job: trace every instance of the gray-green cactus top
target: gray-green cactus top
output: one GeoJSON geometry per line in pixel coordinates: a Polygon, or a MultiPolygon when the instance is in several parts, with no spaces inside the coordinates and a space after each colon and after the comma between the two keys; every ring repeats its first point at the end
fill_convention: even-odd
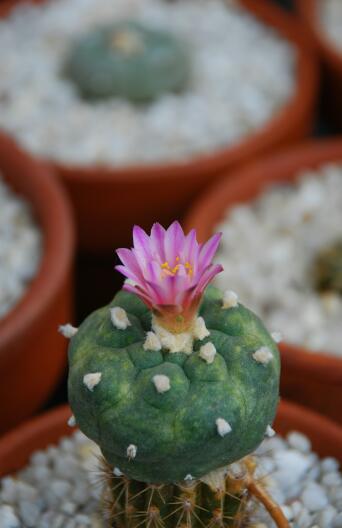
{"type": "Polygon", "coordinates": [[[139,481],[157,483],[179,482],[185,479],[198,478],[214,470],[240,459],[254,450],[262,440],[274,418],[278,401],[280,365],[277,347],[259,319],[241,304],[224,309],[221,292],[212,287],[207,287],[198,316],[202,317],[210,334],[202,340],[195,340],[192,353],[172,353],[164,349],[146,350],[146,333],[151,330],[151,311],[134,295],[120,290],[110,305],[96,311],[85,320],[71,341],[69,349],[69,400],[77,423],[83,432],[99,445],[107,461],[127,476],[139,481]],[[122,307],[127,315],[128,324],[123,330],[113,325],[110,313],[112,307],[122,307]]]}
{"type": "Polygon", "coordinates": [[[112,97],[118,97],[140,102],[154,100],[164,93],[182,90],[186,85],[189,77],[190,67],[189,55],[186,45],[179,39],[167,32],[151,29],[135,21],[123,21],[113,25],[96,29],[77,40],[74,44],[66,58],[62,73],[76,85],[81,95],[87,99],[98,99],[112,97]]]}

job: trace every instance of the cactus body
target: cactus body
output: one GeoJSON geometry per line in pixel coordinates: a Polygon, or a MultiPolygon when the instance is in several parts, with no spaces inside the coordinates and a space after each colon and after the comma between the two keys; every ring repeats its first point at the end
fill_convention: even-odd
{"type": "Polygon", "coordinates": [[[313,278],[317,291],[330,292],[342,295],[342,241],[338,241],[338,242],[320,251],[315,260],[313,268],[313,278]]]}
{"type": "Polygon", "coordinates": [[[184,483],[187,476],[198,479],[215,470],[242,458],[254,450],[263,439],[267,426],[272,423],[278,401],[279,357],[276,345],[258,318],[241,304],[225,309],[221,293],[213,287],[207,287],[199,312],[209,333],[204,339],[194,341],[192,353],[172,353],[164,348],[151,350],[144,348],[146,333],[151,330],[152,313],[135,295],[122,291],[117,294],[110,306],[102,308],[88,317],[71,340],[69,348],[69,400],[78,425],[84,433],[99,445],[107,462],[121,471],[126,477],[147,483],[184,483]],[[129,319],[124,330],[113,326],[110,308],[123,308],[129,319]],[[214,357],[203,355],[203,347],[208,342],[217,350],[214,357]],[[85,376],[93,373],[90,384],[85,383],[85,376]],[[162,382],[159,391],[155,376],[162,382]],[[169,388],[162,381],[169,379],[169,388]]]}
{"type": "Polygon", "coordinates": [[[150,101],[155,99],[165,92],[180,91],[185,87],[189,74],[189,59],[185,44],[169,33],[148,28],[134,21],[123,21],[115,25],[99,28],[79,39],[74,45],[66,59],[63,74],[76,85],[81,95],[87,99],[99,99],[111,97],[119,97],[138,102],[150,101]]]}

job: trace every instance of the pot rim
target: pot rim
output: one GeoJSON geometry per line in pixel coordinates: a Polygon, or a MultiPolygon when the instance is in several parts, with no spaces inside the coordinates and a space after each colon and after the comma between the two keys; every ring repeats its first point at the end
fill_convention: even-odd
{"type": "MultiPolygon", "coordinates": [[[[253,201],[269,185],[286,181],[295,181],[298,174],[301,170],[316,168],[326,163],[342,162],[342,135],[334,139],[319,140],[308,140],[294,147],[287,147],[280,150],[275,154],[269,154],[261,160],[250,163],[241,169],[235,171],[216,183],[196,200],[184,220],[185,231],[196,227],[199,240],[205,241],[212,235],[213,227],[223,218],[226,211],[238,204],[253,201]],[[253,194],[253,198],[246,195],[253,194]]],[[[280,346],[285,364],[301,365],[311,376],[319,379],[326,378],[327,382],[340,385],[342,381],[342,358],[323,352],[316,352],[299,345],[295,345],[284,342],[280,346]]]]}
{"type": "MultiPolygon", "coordinates": [[[[43,163],[36,160],[18,148],[13,141],[6,137],[0,131],[0,169],[2,159],[14,167],[18,166],[18,173],[11,180],[19,182],[24,177],[29,181],[30,189],[34,189],[34,201],[28,199],[43,235],[43,252],[38,271],[21,298],[8,313],[0,321],[0,361],[5,359],[8,355],[14,353],[13,343],[19,335],[27,335],[33,322],[38,320],[57,294],[62,282],[71,267],[74,253],[75,235],[71,207],[67,195],[55,176],[43,163]],[[25,163],[25,171],[23,175],[21,166],[25,163]]],[[[18,194],[27,199],[25,191],[19,190],[18,194]]],[[[4,176],[6,182],[6,174],[4,170],[4,176]]]]}
{"type": "MultiPolygon", "coordinates": [[[[0,478],[20,470],[28,461],[33,451],[44,449],[50,445],[55,445],[62,436],[70,436],[78,427],[68,427],[67,420],[72,414],[69,405],[61,405],[61,406],[30,419],[0,438],[0,478]],[[11,460],[9,469],[9,460],[11,460]]],[[[279,405],[274,427],[282,435],[291,430],[302,431],[309,436],[314,433],[313,444],[313,449],[323,456],[336,456],[342,463],[342,456],[340,448],[342,444],[342,427],[325,417],[304,407],[282,399],[279,405]],[[334,452],[324,453],[321,449],[328,443],[334,446],[334,452]],[[318,433],[322,439],[319,443],[317,440],[318,433]]]]}
{"type": "MultiPolygon", "coordinates": [[[[308,108],[313,108],[318,91],[319,77],[318,67],[311,40],[294,15],[288,14],[268,0],[241,0],[244,6],[267,25],[274,27],[284,38],[292,43],[296,49],[297,55],[296,87],[293,95],[274,116],[255,132],[251,132],[246,138],[232,146],[216,150],[212,153],[201,156],[196,156],[188,161],[152,164],[138,164],[133,166],[113,168],[107,165],[94,165],[88,166],[76,165],[45,160],[67,180],[71,182],[86,181],[96,181],[109,184],[115,181],[129,183],[142,180],[153,181],[158,178],[168,177],[177,183],[185,177],[196,180],[200,175],[210,172],[217,173],[225,169],[227,165],[241,162],[243,159],[261,154],[272,144],[272,138],[276,137],[279,144],[289,135],[289,131],[295,128],[294,124],[301,122],[308,108]]],[[[24,0],[2,0],[0,7],[0,17],[6,16],[12,8],[24,0]]],[[[40,3],[45,0],[33,0],[34,3],[40,3]]]]}
{"type": "Polygon", "coordinates": [[[311,35],[311,37],[319,51],[326,60],[336,70],[342,75],[342,50],[340,53],[338,48],[326,33],[319,20],[319,16],[317,12],[317,0],[296,0],[296,9],[301,17],[305,22],[311,35]]]}

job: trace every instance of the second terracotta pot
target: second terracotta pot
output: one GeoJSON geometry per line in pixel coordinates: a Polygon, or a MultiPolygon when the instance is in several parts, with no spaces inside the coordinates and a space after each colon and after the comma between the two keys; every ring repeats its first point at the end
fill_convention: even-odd
{"type": "Polygon", "coordinates": [[[72,317],[72,272],[74,241],[74,229],[71,210],[66,194],[54,175],[43,166],[20,151],[6,137],[0,137],[0,170],[6,183],[30,204],[34,216],[42,232],[43,242],[43,252],[39,269],[36,276],[28,286],[23,296],[7,315],[0,320],[0,434],[29,416],[40,408],[61,379],[66,363],[66,343],[64,338],[58,334],[58,325],[68,322],[72,317]]]}
{"type": "MultiPolygon", "coordinates": [[[[220,182],[198,200],[191,209],[186,219],[185,224],[186,229],[197,228],[199,240],[206,240],[214,231],[216,226],[224,217],[228,210],[239,204],[253,200],[270,185],[278,182],[295,180],[299,172],[306,169],[315,169],[325,163],[335,162],[342,163],[342,138],[332,141],[313,141],[299,147],[281,152],[277,155],[251,165],[220,182]]],[[[342,423],[342,358],[324,353],[311,352],[303,347],[290,345],[281,343],[282,362],[281,394],[285,397],[312,408],[342,423]]]]}
{"type": "MultiPolygon", "coordinates": [[[[111,169],[100,166],[88,167],[68,166],[61,163],[53,165],[66,186],[72,200],[76,214],[80,244],[83,249],[94,252],[108,252],[119,246],[126,246],[131,243],[132,224],[138,224],[147,229],[157,220],[167,225],[176,218],[180,218],[193,199],[211,182],[218,178],[223,172],[237,167],[251,159],[282,145],[293,143],[309,134],[312,128],[314,107],[317,90],[317,76],[316,59],[311,49],[310,40],[302,31],[300,26],[292,16],[286,14],[269,0],[241,0],[244,6],[254,15],[266,24],[274,28],[297,49],[298,56],[296,76],[296,86],[294,95],[274,117],[256,132],[251,134],[234,146],[214,152],[210,155],[195,158],[191,161],[177,164],[143,165],[119,169],[111,169]]],[[[18,0],[4,0],[0,6],[0,17],[7,16],[11,9],[18,4],[18,0]]]]}
{"type": "Polygon", "coordinates": [[[340,131],[342,130],[342,53],[329,37],[321,23],[319,10],[323,3],[319,0],[295,0],[298,12],[310,35],[321,59],[324,72],[325,85],[324,102],[333,124],[337,125],[340,131]]]}

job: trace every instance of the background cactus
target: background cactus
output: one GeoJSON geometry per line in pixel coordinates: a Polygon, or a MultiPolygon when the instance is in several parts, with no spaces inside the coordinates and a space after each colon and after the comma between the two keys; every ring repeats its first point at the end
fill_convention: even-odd
{"type": "Polygon", "coordinates": [[[96,29],[75,42],[66,59],[63,74],[75,84],[83,97],[89,99],[98,99],[110,97],[119,97],[138,102],[151,101],[166,92],[179,91],[185,87],[189,76],[189,58],[185,44],[168,32],[151,29],[135,21],[123,21],[114,25],[96,29]]]}
{"type": "Polygon", "coordinates": [[[277,346],[259,319],[239,302],[236,295],[230,291],[223,293],[207,284],[222,268],[211,263],[221,237],[217,234],[204,245],[198,244],[193,231],[186,238],[177,222],[166,231],[160,226],[154,226],[150,238],[139,228],[135,228],[133,250],[117,250],[124,265],[116,267],[130,279],[110,304],[90,315],[77,331],[66,328],[71,339],[69,350],[69,400],[77,423],[83,432],[99,445],[104,456],[109,490],[107,494],[108,509],[115,525],[133,527],[140,526],[235,526],[245,513],[247,492],[259,496],[281,527],[289,526],[280,510],[276,508],[253,479],[254,463],[246,457],[260,444],[265,435],[273,433],[271,427],[278,401],[280,364],[277,346]],[[244,459],[234,470],[231,464],[244,459]]]}
{"type": "Polygon", "coordinates": [[[338,293],[337,294],[342,295],[342,241],[338,241],[334,244],[321,250],[316,257],[313,268],[313,278],[317,291],[338,293]]]}

